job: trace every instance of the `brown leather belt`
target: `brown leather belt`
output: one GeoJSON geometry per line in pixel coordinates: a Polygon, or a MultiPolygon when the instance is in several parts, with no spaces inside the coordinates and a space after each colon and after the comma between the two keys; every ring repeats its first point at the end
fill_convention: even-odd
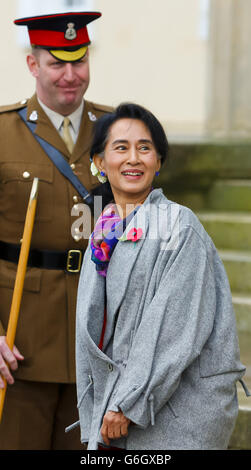
{"type": "MultiPolygon", "coordinates": [[[[79,273],[81,268],[84,250],[75,250],[75,249],[62,252],[56,251],[50,251],[44,250],[42,251],[33,249],[35,250],[30,250],[28,261],[28,266],[46,269],[63,270],[69,273],[79,273]]],[[[20,245],[13,244],[0,241],[0,259],[16,263],[18,263],[19,256],[20,252],[20,245]]]]}

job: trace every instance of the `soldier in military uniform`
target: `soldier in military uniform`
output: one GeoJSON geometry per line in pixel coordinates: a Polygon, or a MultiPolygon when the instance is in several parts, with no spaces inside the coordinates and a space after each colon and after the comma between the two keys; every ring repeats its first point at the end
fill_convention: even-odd
{"type": "MultiPolygon", "coordinates": [[[[82,254],[87,244],[87,237],[83,238],[77,226],[75,232],[71,230],[74,219],[71,215],[72,207],[84,202],[82,197],[68,179],[64,177],[48,156],[35,137],[40,137],[59,151],[85,188],[90,191],[97,187],[98,181],[90,172],[89,149],[94,120],[112,109],[82,99],[89,83],[88,47],[90,43],[86,25],[100,16],[100,13],[78,12],[27,18],[14,21],[19,25],[27,25],[33,50],[27,57],[28,66],[36,81],[36,93],[32,98],[13,105],[0,107],[0,137],[1,141],[0,162],[0,286],[0,373],[7,381],[8,385],[0,431],[0,449],[82,449],[78,429],[65,435],[65,427],[77,419],[75,383],[75,315],[76,295],[82,254]],[[18,257],[28,201],[34,176],[39,178],[38,203],[32,239],[30,260],[27,269],[14,350],[9,350],[5,339],[17,266],[18,257]],[[26,123],[33,123],[35,136],[28,127],[26,123]],[[25,122],[18,113],[25,109],[25,122]],[[71,262],[73,252],[75,262],[71,262]]],[[[0,376],[0,387],[4,386],[0,376]]]]}

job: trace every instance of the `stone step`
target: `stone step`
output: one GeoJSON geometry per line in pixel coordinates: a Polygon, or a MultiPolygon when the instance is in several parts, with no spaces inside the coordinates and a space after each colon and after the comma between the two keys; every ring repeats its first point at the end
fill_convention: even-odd
{"type": "MultiPolygon", "coordinates": [[[[229,443],[229,448],[236,449],[251,450],[251,397],[247,397],[240,383],[238,381],[237,385],[237,389],[239,405],[239,411],[238,416],[234,430],[229,443]]],[[[240,354],[242,363],[246,366],[246,371],[245,375],[243,379],[249,390],[251,393],[251,332],[240,331],[239,334],[240,354]]]]}
{"type": "MultiPolygon", "coordinates": [[[[237,326],[241,361],[246,366],[245,383],[246,380],[251,392],[251,295],[236,293],[232,292],[232,296],[234,309],[236,318],[236,322],[237,326]]],[[[248,403],[251,402],[251,398],[248,403]]],[[[241,387],[241,391],[243,390],[241,387]]],[[[243,398],[245,398],[243,394],[243,398]]],[[[244,402],[245,405],[245,399],[244,402]]]]}
{"type": "Polygon", "coordinates": [[[251,178],[251,142],[249,138],[247,141],[242,140],[214,141],[211,137],[209,142],[203,141],[190,141],[183,142],[179,141],[170,143],[170,156],[168,164],[162,169],[161,174],[165,172],[165,177],[170,181],[186,183],[190,180],[198,186],[203,184],[204,180],[224,178],[251,178]]]}
{"type": "MultiPolygon", "coordinates": [[[[237,387],[239,406],[239,411],[234,430],[229,443],[229,449],[233,449],[250,450],[251,448],[251,397],[247,397],[241,385],[238,382],[237,387]]],[[[248,380],[245,376],[244,380],[250,391],[251,391],[251,380],[248,380]]]]}
{"type": "MultiPolygon", "coordinates": [[[[239,345],[241,362],[245,365],[246,369],[245,376],[245,382],[247,381],[251,393],[251,333],[242,332],[238,332],[239,345]]],[[[250,402],[251,404],[251,400],[250,398],[250,402]]]]}
{"type": "Polygon", "coordinates": [[[229,280],[232,291],[243,293],[251,293],[251,252],[249,251],[218,250],[220,256],[224,264],[229,280]]]}
{"type": "MultiPolygon", "coordinates": [[[[251,405],[243,405],[239,404],[239,411],[234,430],[229,443],[229,449],[244,450],[251,450],[251,405]]],[[[248,396],[247,400],[250,399],[248,396]]]]}
{"type": "Polygon", "coordinates": [[[197,215],[206,230],[213,240],[217,248],[240,250],[251,250],[251,212],[204,212],[197,212],[197,215]]]}
{"type": "Polygon", "coordinates": [[[177,193],[174,189],[170,189],[167,184],[167,187],[165,187],[164,184],[161,184],[162,188],[164,186],[164,192],[166,196],[168,199],[177,203],[185,206],[196,212],[197,211],[203,211],[208,208],[206,208],[205,199],[205,195],[204,193],[200,191],[190,190],[185,190],[182,188],[177,187],[177,193]]]}
{"type": "MultiPolygon", "coordinates": [[[[232,297],[234,309],[235,310],[236,320],[238,331],[240,333],[244,333],[249,334],[251,335],[251,295],[232,292],[232,297]]],[[[250,365],[251,363],[251,337],[250,338],[250,365]]]]}
{"type": "Polygon", "coordinates": [[[213,210],[236,211],[251,211],[251,180],[246,180],[220,180],[215,182],[210,188],[205,197],[205,206],[213,210]]]}
{"type": "Polygon", "coordinates": [[[206,188],[196,188],[196,183],[194,183],[194,187],[187,187],[183,185],[176,184],[175,188],[164,181],[163,176],[161,184],[168,199],[175,201],[188,207],[195,211],[220,211],[229,212],[233,211],[244,212],[251,212],[251,179],[247,180],[248,179],[223,179],[214,181],[206,188]]]}
{"type": "MultiPolygon", "coordinates": [[[[241,362],[246,366],[245,380],[251,392],[251,296],[234,293],[233,296],[233,302],[236,318],[240,351],[241,362]]],[[[245,405],[249,402],[251,405],[251,398],[247,401],[242,387],[239,389],[240,393],[241,403],[245,405]]]]}

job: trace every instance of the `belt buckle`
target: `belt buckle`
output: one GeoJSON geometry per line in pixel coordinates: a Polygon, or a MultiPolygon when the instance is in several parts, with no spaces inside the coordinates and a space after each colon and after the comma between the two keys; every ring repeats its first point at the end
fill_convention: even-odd
{"type": "Polygon", "coordinates": [[[81,268],[82,258],[82,251],[80,250],[69,250],[67,256],[67,264],[66,268],[67,272],[74,273],[79,273],[81,268]],[[76,255],[78,255],[78,256],[76,260],[76,255]]]}

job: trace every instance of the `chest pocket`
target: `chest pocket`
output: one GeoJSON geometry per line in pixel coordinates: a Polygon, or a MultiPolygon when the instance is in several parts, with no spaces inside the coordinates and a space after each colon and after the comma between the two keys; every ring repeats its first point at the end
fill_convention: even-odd
{"type": "Polygon", "coordinates": [[[24,223],[31,189],[33,180],[37,176],[39,179],[38,198],[36,216],[36,220],[43,222],[47,222],[53,219],[53,203],[54,199],[53,194],[53,165],[41,165],[32,163],[19,162],[11,163],[2,163],[0,167],[0,212],[7,220],[24,223]]]}

